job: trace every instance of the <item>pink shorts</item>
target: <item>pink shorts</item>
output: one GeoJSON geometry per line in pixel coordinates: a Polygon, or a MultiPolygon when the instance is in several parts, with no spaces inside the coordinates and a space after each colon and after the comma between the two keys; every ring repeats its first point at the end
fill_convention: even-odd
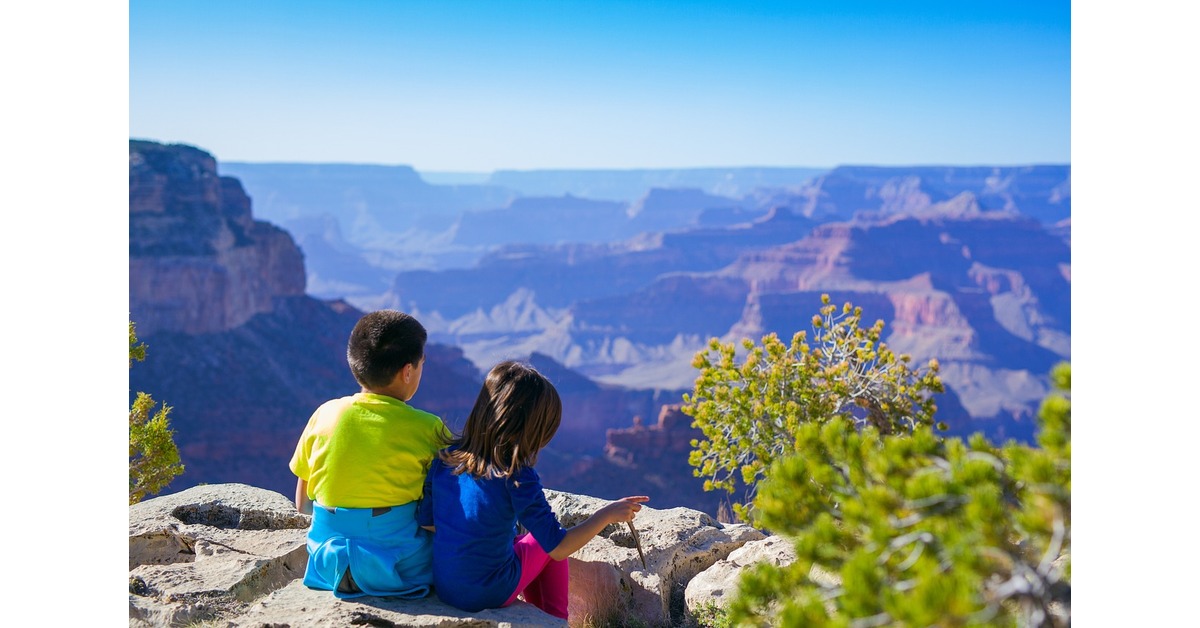
{"type": "Polygon", "coordinates": [[[512,604],[523,593],[523,599],[551,615],[566,620],[568,616],[569,572],[567,560],[554,560],[545,552],[531,535],[527,533],[515,538],[514,549],[521,564],[521,575],[518,585],[504,606],[512,604]]]}

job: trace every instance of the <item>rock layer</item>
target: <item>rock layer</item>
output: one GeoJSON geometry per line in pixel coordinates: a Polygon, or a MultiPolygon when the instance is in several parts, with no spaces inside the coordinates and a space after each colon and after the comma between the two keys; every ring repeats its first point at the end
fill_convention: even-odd
{"type": "Polygon", "coordinates": [[[249,198],[236,178],[218,176],[215,158],[203,151],[189,146],[130,141],[129,211],[130,315],[140,334],[149,335],[163,330],[195,334],[223,331],[239,326],[256,314],[270,312],[275,297],[304,295],[305,287],[303,256],[288,233],[270,224],[252,218],[249,198]]]}

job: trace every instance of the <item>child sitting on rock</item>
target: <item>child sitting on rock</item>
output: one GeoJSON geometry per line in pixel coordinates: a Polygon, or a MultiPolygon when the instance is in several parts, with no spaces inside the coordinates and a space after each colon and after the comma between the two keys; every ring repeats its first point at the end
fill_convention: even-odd
{"type": "Polygon", "coordinates": [[[408,405],[421,383],[427,332],[414,317],[391,309],[368,313],[359,320],[350,335],[347,351],[349,366],[362,391],[323,403],[310,417],[288,466],[297,477],[296,506],[301,512],[314,515],[307,537],[308,561],[303,583],[310,588],[333,591],[339,599],[368,595],[413,598],[426,596],[430,590],[432,549],[429,533],[418,526],[415,514],[426,470],[437,451],[446,445],[449,437],[441,418],[408,405]]]}
{"type": "Polygon", "coordinates": [[[549,443],[559,427],[562,411],[560,399],[553,385],[531,366],[506,360],[490,371],[462,433],[433,460],[425,481],[424,494],[418,513],[420,524],[435,532],[433,578],[436,595],[444,602],[470,612],[511,605],[521,594],[525,601],[554,616],[567,620],[569,576],[567,558],[611,523],[631,521],[648,496],[627,497],[607,505],[570,530],[562,528],[546,500],[540,478],[534,467],[539,451],[549,443]],[[517,523],[530,532],[516,536],[517,523]]]}

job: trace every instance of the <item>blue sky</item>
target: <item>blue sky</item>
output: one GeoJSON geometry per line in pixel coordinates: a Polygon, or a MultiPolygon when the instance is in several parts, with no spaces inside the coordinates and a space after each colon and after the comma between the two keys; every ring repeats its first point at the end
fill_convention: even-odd
{"type": "Polygon", "coordinates": [[[1071,158],[1071,18],[1069,2],[465,2],[133,1],[129,3],[129,135],[199,146],[223,161],[283,161],[406,164],[427,171],[489,171],[494,169],[684,167],[755,165],[786,166],[1067,163],[1071,158]]]}

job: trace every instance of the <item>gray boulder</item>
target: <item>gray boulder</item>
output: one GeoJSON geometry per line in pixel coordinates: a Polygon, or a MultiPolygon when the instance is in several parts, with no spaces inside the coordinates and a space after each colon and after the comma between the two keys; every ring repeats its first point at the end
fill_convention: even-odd
{"type": "MultiPolygon", "coordinates": [[[[715,605],[723,609],[736,594],[742,572],[747,568],[760,563],[768,563],[780,567],[796,562],[797,556],[792,540],[781,536],[770,536],[759,540],[748,542],[689,581],[684,594],[688,614],[697,614],[705,605],[715,605]]],[[[814,564],[809,571],[809,577],[815,582],[827,588],[839,587],[841,583],[839,576],[828,572],[814,564]]]]}
{"type": "Polygon", "coordinates": [[[310,518],[297,512],[292,502],[280,494],[241,484],[203,485],[174,494],[144,501],[129,507],[129,609],[131,625],[174,626],[224,616],[302,576],[308,556],[304,541],[310,518]]]}
{"type": "MultiPolygon", "coordinates": [[[[640,537],[646,562],[643,566],[633,538],[626,525],[610,525],[569,559],[571,579],[570,615],[595,625],[623,624],[622,617],[633,617],[650,626],[678,624],[685,616],[684,593],[688,582],[696,575],[748,542],[764,538],[764,533],[744,524],[722,524],[703,512],[686,508],[658,509],[643,506],[634,523],[640,537]]],[[[608,502],[596,498],[546,489],[547,499],[564,526],[574,526],[608,502]]]]}

